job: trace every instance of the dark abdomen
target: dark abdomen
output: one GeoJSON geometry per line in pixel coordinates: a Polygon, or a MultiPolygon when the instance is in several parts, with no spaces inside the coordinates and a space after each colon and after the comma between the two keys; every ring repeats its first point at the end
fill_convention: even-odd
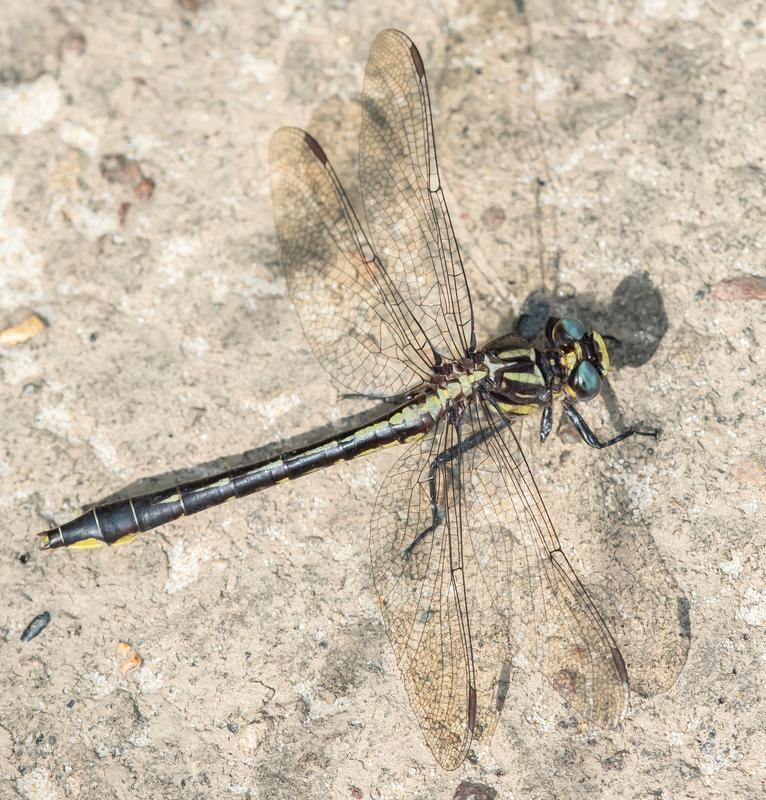
{"type": "Polygon", "coordinates": [[[426,413],[412,417],[395,412],[381,420],[337,438],[330,439],[272,460],[250,465],[200,480],[189,482],[171,489],[147,494],[95,507],[78,518],[41,534],[44,549],[64,547],[91,547],[103,544],[113,545],[130,541],[136,534],[150,530],[171,521],[220,504],[230,499],[245,496],[284,481],[291,480],[342,460],[349,460],[423,434],[435,424],[433,417],[426,413]]]}

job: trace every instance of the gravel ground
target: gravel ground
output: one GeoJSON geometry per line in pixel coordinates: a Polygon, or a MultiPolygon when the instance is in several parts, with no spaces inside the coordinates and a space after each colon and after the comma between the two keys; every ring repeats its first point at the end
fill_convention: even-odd
{"type": "Polygon", "coordinates": [[[28,800],[75,798],[758,798],[764,796],[766,585],[760,526],[766,501],[764,346],[766,339],[766,20],[763,3],[716,1],[415,3],[282,3],[205,0],[44,4],[5,0],[0,25],[0,506],[0,796],[28,800]],[[422,739],[382,626],[369,569],[369,510],[395,451],[349,463],[167,526],[122,549],[40,553],[33,534],[101,499],[216,470],[224,457],[273,451],[349,421],[370,403],[343,397],[311,355],[285,290],[271,215],[267,158],[269,136],[281,124],[307,126],[324,144],[344,183],[353,188],[360,88],[368,47],[379,29],[401,27],[418,43],[428,70],[441,168],[484,339],[551,311],[575,313],[619,339],[609,387],[586,411],[600,433],[634,423],[661,427],[658,441],[634,439],[600,453],[574,441],[565,426],[540,447],[533,423],[521,426],[525,448],[567,553],[603,610],[626,656],[635,692],[621,732],[597,730],[573,715],[541,677],[514,659],[505,709],[493,738],[453,773],[438,768],[422,739]],[[46,611],[51,621],[35,638],[22,637],[24,628],[46,611]]]}

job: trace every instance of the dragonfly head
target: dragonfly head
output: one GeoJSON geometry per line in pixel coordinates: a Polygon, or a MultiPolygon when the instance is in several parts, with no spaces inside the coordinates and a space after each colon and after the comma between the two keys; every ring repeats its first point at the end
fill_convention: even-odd
{"type": "Polygon", "coordinates": [[[553,317],[548,320],[546,328],[546,336],[550,345],[557,354],[566,379],[563,390],[572,398],[585,401],[594,398],[600,391],[602,380],[607,374],[609,366],[609,356],[603,337],[595,330],[587,330],[579,320],[572,318],[557,319],[553,317]]]}

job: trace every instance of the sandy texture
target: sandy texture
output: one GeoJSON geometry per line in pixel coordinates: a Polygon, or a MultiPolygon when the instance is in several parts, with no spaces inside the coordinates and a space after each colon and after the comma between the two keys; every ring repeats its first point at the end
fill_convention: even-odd
{"type": "Polygon", "coordinates": [[[764,790],[764,630],[766,614],[762,526],[766,495],[764,384],[766,201],[766,28],[762,3],[647,0],[642,3],[395,3],[337,3],[169,2],[45,4],[5,0],[0,25],[0,329],[25,321],[33,311],[48,324],[42,334],[0,350],[0,587],[0,796],[28,800],[75,798],[453,798],[665,798],[762,797],[764,790]],[[365,410],[365,401],[343,399],[308,351],[281,277],[270,209],[266,155],[270,133],[282,123],[310,126],[351,188],[359,93],[367,50],[376,32],[393,24],[416,40],[428,67],[442,171],[484,338],[503,332],[522,311],[540,315],[546,298],[620,338],[610,390],[586,411],[600,432],[633,422],[661,426],[659,442],[633,440],[600,454],[559,434],[541,447],[527,424],[523,440],[565,547],[611,621],[638,689],[652,693],[663,670],[661,636],[672,649],[692,628],[688,662],[672,690],[634,699],[622,733],[596,731],[575,718],[540,677],[514,661],[506,707],[491,745],[451,774],[436,767],[411,714],[377,611],[368,563],[368,514],[394,452],[345,465],[172,525],[121,550],[39,553],[32,534],[115,492],[147,489],[149,476],[185,478],[211,471],[217,458],[320,429],[365,410]],[[52,621],[36,638],[20,641],[24,627],[46,610],[52,621]]]}

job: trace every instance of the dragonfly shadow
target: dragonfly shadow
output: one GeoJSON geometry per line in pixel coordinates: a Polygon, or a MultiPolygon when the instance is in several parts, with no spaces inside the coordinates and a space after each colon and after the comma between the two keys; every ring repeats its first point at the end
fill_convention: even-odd
{"type": "MultiPolygon", "coordinates": [[[[222,472],[269,460],[335,435],[351,428],[370,423],[391,409],[391,405],[379,404],[371,409],[348,417],[339,422],[328,424],[290,438],[270,443],[237,455],[221,457],[189,467],[142,478],[97,501],[96,505],[115,502],[140,495],[162,491],[190,481],[205,479],[222,472]]],[[[348,100],[337,97],[318,103],[306,128],[321,142],[326,143],[332,161],[338,168],[339,177],[346,186],[348,195],[357,213],[361,213],[362,205],[356,174],[358,166],[357,139],[361,118],[360,102],[358,97],[348,100]]],[[[274,275],[283,275],[276,253],[274,259],[264,262],[274,275]]],[[[93,504],[89,504],[85,509],[90,509],[93,504]]]]}
{"type": "Polygon", "coordinates": [[[597,582],[588,582],[588,590],[616,639],[626,664],[631,690],[644,697],[668,691],[674,684],[686,662],[691,641],[691,621],[689,600],[668,568],[648,527],[639,523],[631,526],[616,524],[610,518],[601,528],[603,532],[598,545],[600,553],[601,579],[597,582]]]}
{"type": "MultiPolygon", "coordinates": [[[[141,478],[113,493],[98,500],[95,505],[115,502],[140,495],[162,491],[190,481],[209,478],[219,473],[269,460],[342,433],[349,429],[369,424],[391,410],[394,406],[384,403],[380,403],[374,407],[336,422],[323,425],[292,437],[269,443],[236,455],[224,456],[189,467],[177,470],[173,470],[141,478]]],[[[82,510],[89,510],[94,504],[90,504],[82,510]]]]}
{"type": "MultiPolygon", "coordinates": [[[[97,501],[96,505],[114,502],[136,496],[165,490],[189,481],[209,478],[221,472],[268,460],[315,443],[351,428],[370,423],[391,409],[392,405],[380,404],[369,410],[349,417],[340,422],[326,425],[288,439],[268,444],[235,456],[225,456],[187,468],[167,472],[137,480],[124,488],[97,501]]],[[[335,97],[318,103],[306,127],[321,144],[326,144],[331,161],[337,169],[338,175],[357,214],[363,217],[363,207],[357,178],[358,160],[358,133],[361,121],[360,97],[346,99],[335,97]]],[[[276,258],[266,264],[275,275],[282,273],[276,258]]]]}
{"type": "Polygon", "coordinates": [[[566,297],[552,297],[546,290],[539,289],[532,292],[525,301],[515,327],[516,332],[527,338],[534,339],[540,335],[549,316],[574,317],[610,338],[608,344],[611,364],[615,368],[643,366],[652,358],[668,328],[668,319],[661,293],[646,272],[635,272],[622,280],[615,290],[609,303],[605,306],[598,301],[594,293],[587,292],[566,297]]]}
{"type": "Polygon", "coordinates": [[[359,182],[358,136],[361,124],[361,97],[355,96],[349,99],[337,97],[322,101],[315,106],[307,129],[325,150],[357,216],[363,220],[365,215],[359,182]]]}

